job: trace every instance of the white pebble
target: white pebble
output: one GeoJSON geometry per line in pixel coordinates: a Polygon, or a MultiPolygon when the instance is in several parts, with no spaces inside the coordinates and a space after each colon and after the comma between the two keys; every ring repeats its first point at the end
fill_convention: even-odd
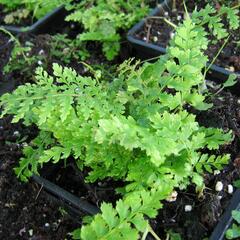
{"type": "Polygon", "coordinates": [[[181,15],[178,15],[177,18],[178,22],[179,21],[182,19],[181,15]]]}
{"type": "Polygon", "coordinates": [[[220,195],[216,197],[219,198],[217,199],[221,200],[223,196],[220,195]]]}
{"type": "Polygon", "coordinates": [[[213,174],[216,175],[220,174],[221,173],[220,170],[214,170],[213,174]]]}
{"type": "Polygon", "coordinates": [[[159,41],[158,40],[158,39],[155,35],[153,38],[154,43],[155,42],[159,41]]]}
{"type": "Polygon", "coordinates": [[[169,14],[166,10],[164,13],[165,18],[166,17],[170,15],[169,14]]]}
{"type": "Polygon", "coordinates": [[[222,191],[223,189],[223,183],[220,181],[218,181],[215,186],[215,190],[218,192],[222,191]]]}
{"type": "Polygon", "coordinates": [[[157,34],[160,35],[161,35],[161,32],[157,31],[157,34]]]}
{"type": "Polygon", "coordinates": [[[14,131],[13,135],[16,136],[20,136],[20,135],[19,131],[14,131]]]}
{"type": "Polygon", "coordinates": [[[28,51],[26,54],[27,57],[30,55],[28,51]]]}
{"type": "Polygon", "coordinates": [[[234,190],[232,185],[230,183],[228,186],[228,193],[231,194],[233,193],[233,189],[234,190]]]}
{"type": "Polygon", "coordinates": [[[175,33],[174,32],[170,32],[170,38],[173,39],[175,35],[175,33]]]}
{"type": "Polygon", "coordinates": [[[237,103],[240,104],[240,99],[239,100],[238,98],[237,103]]]}
{"type": "Polygon", "coordinates": [[[48,227],[51,225],[49,223],[44,223],[46,224],[43,226],[48,227]]]}
{"type": "Polygon", "coordinates": [[[145,37],[143,37],[143,40],[146,41],[148,39],[145,37]]]}
{"type": "Polygon", "coordinates": [[[38,54],[41,55],[43,55],[45,53],[43,49],[41,49],[38,54]]]}
{"type": "Polygon", "coordinates": [[[192,210],[192,205],[185,205],[184,209],[186,213],[187,212],[191,212],[192,210]]]}
{"type": "Polygon", "coordinates": [[[38,65],[42,65],[43,64],[41,60],[38,60],[37,64],[38,62],[38,65]]]}
{"type": "Polygon", "coordinates": [[[171,202],[172,202],[176,201],[178,193],[176,193],[178,192],[174,190],[171,194],[166,200],[166,201],[171,202]]]}
{"type": "Polygon", "coordinates": [[[28,234],[29,232],[29,236],[33,236],[33,229],[29,229],[28,234]]]}

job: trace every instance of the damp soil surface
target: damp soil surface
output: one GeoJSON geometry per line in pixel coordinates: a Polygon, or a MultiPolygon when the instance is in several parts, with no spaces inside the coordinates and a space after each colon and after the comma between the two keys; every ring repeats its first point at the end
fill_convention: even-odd
{"type": "MultiPolygon", "coordinates": [[[[174,29],[161,18],[163,16],[170,21],[177,25],[181,23],[185,17],[185,13],[182,0],[176,0],[176,10],[172,11],[170,4],[166,8],[164,13],[160,13],[155,16],[146,18],[145,24],[140,30],[135,33],[135,37],[145,42],[160,46],[165,48],[168,44],[171,39],[174,35],[174,29]]],[[[230,30],[224,18],[223,24],[224,23],[227,30],[230,35],[229,40],[216,60],[215,64],[228,70],[238,72],[240,71],[240,50],[239,46],[240,38],[239,29],[235,30],[230,30]]],[[[206,53],[209,57],[210,61],[216,56],[221,46],[224,45],[224,40],[216,40],[214,37],[210,36],[210,43],[206,53]]],[[[196,4],[196,1],[190,0],[185,2],[189,12],[192,12],[196,6],[198,10],[206,6],[209,1],[205,0],[200,2],[196,4]]],[[[220,9],[221,5],[219,4],[213,4],[213,1],[210,1],[211,5],[217,9],[220,9]]]]}
{"type": "Polygon", "coordinates": [[[77,223],[70,218],[60,207],[56,202],[49,198],[49,196],[42,190],[40,186],[33,182],[25,183],[20,182],[17,178],[13,170],[13,168],[17,166],[19,159],[22,155],[22,147],[26,144],[33,138],[34,138],[37,132],[35,128],[27,128],[20,124],[11,124],[11,117],[8,116],[0,120],[0,239],[5,240],[18,240],[16,239],[37,240],[70,239],[69,233],[77,227],[77,223]]]}

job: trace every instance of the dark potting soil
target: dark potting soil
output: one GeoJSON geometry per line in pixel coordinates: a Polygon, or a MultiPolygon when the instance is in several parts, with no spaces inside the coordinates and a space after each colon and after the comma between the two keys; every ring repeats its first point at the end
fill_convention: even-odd
{"type": "MultiPolygon", "coordinates": [[[[147,43],[151,43],[165,48],[168,44],[171,39],[174,35],[174,29],[161,18],[147,17],[143,27],[140,31],[135,34],[136,38],[144,41],[147,43]]],[[[227,30],[230,35],[229,39],[226,45],[216,60],[215,64],[224,68],[231,71],[236,72],[240,71],[240,50],[239,46],[240,38],[239,29],[236,30],[227,30]]],[[[170,21],[177,25],[181,23],[184,19],[185,13],[182,0],[176,0],[176,11],[172,11],[171,7],[165,11],[164,16],[166,18],[170,21]]],[[[209,37],[211,42],[206,52],[207,57],[208,56],[210,61],[216,56],[220,48],[224,44],[224,40],[219,40],[214,43],[215,39],[213,37],[209,37]]],[[[198,10],[204,7],[209,1],[207,0],[196,3],[196,1],[190,0],[186,2],[187,8],[189,12],[193,11],[197,5],[198,10]]],[[[215,6],[216,10],[221,7],[218,3],[215,6]]],[[[159,15],[154,17],[160,17],[159,15]]],[[[228,29],[227,24],[225,25],[228,29]]]]}
{"type": "Polygon", "coordinates": [[[22,149],[23,145],[29,142],[36,134],[36,129],[24,127],[22,124],[11,124],[11,117],[6,117],[0,120],[0,204],[0,240],[15,240],[19,239],[32,240],[57,240],[70,239],[69,233],[74,230],[77,226],[76,222],[69,218],[56,203],[52,201],[44,191],[40,191],[40,186],[34,183],[23,183],[18,180],[12,169],[17,166],[19,159],[22,155],[22,149]]]}

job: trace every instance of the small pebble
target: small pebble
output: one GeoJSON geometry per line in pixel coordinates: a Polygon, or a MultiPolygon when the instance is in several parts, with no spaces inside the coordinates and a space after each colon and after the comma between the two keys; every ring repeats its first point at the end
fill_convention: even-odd
{"type": "Polygon", "coordinates": [[[232,72],[235,72],[235,68],[232,66],[228,66],[230,67],[226,67],[225,69],[232,72]]]}
{"type": "Polygon", "coordinates": [[[220,174],[221,173],[220,170],[214,170],[213,174],[216,175],[220,174]]]}
{"type": "Polygon", "coordinates": [[[21,147],[27,147],[29,145],[25,142],[24,141],[21,145],[23,146],[21,147]]]}
{"type": "Polygon", "coordinates": [[[159,41],[158,40],[158,39],[155,35],[153,38],[154,43],[155,42],[159,41]]]}
{"type": "Polygon", "coordinates": [[[76,25],[72,24],[70,26],[72,29],[76,27],[74,26],[76,25]]]}
{"type": "Polygon", "coordinates": [[[27,52],[26,55],[27,57],[30,56],[29,52],[27,52]]]}
{"type": "Polygon", "coordinates": [[[175,33],[174,32],[170,32],[170,38],[173,39],[175,35],[175,33]]]}
{"type": "Polygon", "coordinates": [[[29,232],[29,236],[33,236],[33,229],[29,229],[28,234],[29,232]]]}
{"type": "Polygon", "coordinates": [[[148,39],[145,37],[143,37],[143,40],[146,41],[148,39]]]}
{"type": "Polygon", "coordinates": [[[178,22],[179,21],[182,19],[181,15],[178,15],[177,18],[178,22]]]}
{"type": "Polygon", "coordinates": [[[38,65],[42,65],[43,64],[41,60],[38,60],[37,64],[38,62],[38,65]]]}
{"type": "Polygon", "coordinates": [[[176,193],[178,192],[174,190],[170,196],[166,199],[166,201],[171,202],[172,202],[176,201],[178,193],[176,193]]]}
{"type": "Polygon", "coordinates": [[[43,55],[45,53],[43,49],[41,49],[38,54],[41,55],[43,55]]]}
{"type": "Polygon", "coordinates": [[[223,189],[223,183],[220,181],[218,181],[215,186],[215,190],[218,192],[222,191],[223,189]]]}
{"type": "Polygon", "coordinates": [[[186,213],[187,212],[191,212],[192,210],[192,205],[185,205],[184,209],[186,213]]]}
{"type": "Polygon", "coordinates": [[[228,186],[228,193],[231,194],[233,193],[233,189],[234,190],[232,185],[230,183],[228,186]]]}
{"type": "Polygon", "coordinates": [[[239,100],[238,98],[237,103],[240,104],[240,99],[239,100]]]}
{"type": "Polygon", "coordinates": [[[19,131],[14,131],[13,135],[16,136],[20,136],[20,135],[19,131]]]}
{"type": "Polygon", "coordinates": [[[158,30],[157,33],[158,35],[162,35],[161,34],[158,30]]]}
{"type": "Polygon", "coordinates": [[[221,200],[223,196],[220,195],[216,197],[219,198],[217,199],[221,200]]]}
{"type": "Polygon", "coordinates": [[[165,18],[166,17],[170,15],[169,14],[166,10],[164,13],[165,18]]]}
{"type": "Polygon", "coordinates": [[[47,228],[51,225],[49,223],[45,223],[44,227],[45,226],[47,228]]]}

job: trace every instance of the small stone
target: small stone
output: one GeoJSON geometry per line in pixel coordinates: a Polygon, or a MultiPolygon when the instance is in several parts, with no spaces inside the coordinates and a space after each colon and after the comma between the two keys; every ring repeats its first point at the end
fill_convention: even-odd
{"type": "Polygon", "coordinates": [[[221,173],[220,170],[214,170],[213,174],[216,175],[220,174],[221,173]]]}
{"type": "Polygon", "coordinates": [[[170,16],[169,15],[169,14],[166,10],[164,13],[165,18],[166,17],[170,16]]]}
{"type": "Polygon", "coordinates": [[[41,55],[43,55],[45,53],[43,49],[41,49],[38,54],[41,55]]]}
{"type": "Polygon", "coordinates": [[[157,31],[157,35],[161,35],[161,32],[157,31]]]}
{"type": "Polygon", "coordinates": [[[20,135],[19,131],[14,131],[13,135],[16,136],[20,136],[20,135]]]}
{"type": "Polygon", "coordinates": [[[226,67],[225,69],[232,72],[235,72],[235,68],[232,66],[228,66],[230,67],[226,67]]]}
{"type": "Polygon", "coordinates": [[[30,56],[29,52],[27,52],[26,55],[27,57],[30,56]]]}
{"type": "Polygon", "coordinates": [[[47,228],[51,225],[49,223],[45,223],[44,227],[45,226],[47,228]]]}
{"type": "Polygon", "coordinates": [[[176,201],[178,193],[176,193],[178,192],[174,190],[171,194],[166,200],[166,201],[171,202],[172,202],[176,201]]]}
{"type": "Polygon", "coordinates": [[[186,213],[187,212],[191,212],[192,210],[192,205],[185,205],[184,209],[186,213]]]}
{"type": "Polygon", "coordinates": [[[220,200],[221,200],[223,196],[219,195],[216,197],[220,200]]]}
{"type": "Polygon", "coordinates": [[[158,39],[155,35],[153,38],[153,42],[157,42],[158,40],[158,39]]]}
{"type": "Polygon", "coordinates": [[[232,185],[230,183],[228,186],[228,193],[231,194],[232,194],[234,190],[232,185]]]}
{"type": "Polygon", "coordinates": [[[143,40],[146,41],[148,39],[145,37],[143,37],[143,40]]]}
{"type": "Polygon", "coordinates": [[[215,190],[218,192],[222,191],[223,189],[223,183],[220,181],[218,181],[215,186],[215,190]]]}
{"type": "Polygon", "coordinates": [[[38,65],[42,65],[43,64],[41,60],[38,60],[37,64],[38,62],[38,65]]]}
{"type": "Polygon", "coordinates": [[[240,99],[239,100],[238,98],[237,103],[240,104],[240,99]]]}
{"type": "Polygon", "coordinates": [[[178,22],[179,21],[182,19],[181,15],[178,15],[177,18],[178,22]]]}
{"type": "Polygon", "coordinates": [[[75,28],[75,24],[71,24],[70,26],[72,29],[75,28]]]}
{"type": "Polygon", "coordinates": [[[23,146],[21,147],[27,147],[29,145],[25,142],[24,141],[21,145],[23,146]]]}
{"type": "Polygon", "coordinates": [[[33,229],[29,229],[28,234],[29,232],[29,236],[33,236],[33,229]]]}
{"type": "Polygon", "coordinates": [[[175,35],[175,33],[174,32],[170,32],[170,38],[173,39],[175,35]]]}

